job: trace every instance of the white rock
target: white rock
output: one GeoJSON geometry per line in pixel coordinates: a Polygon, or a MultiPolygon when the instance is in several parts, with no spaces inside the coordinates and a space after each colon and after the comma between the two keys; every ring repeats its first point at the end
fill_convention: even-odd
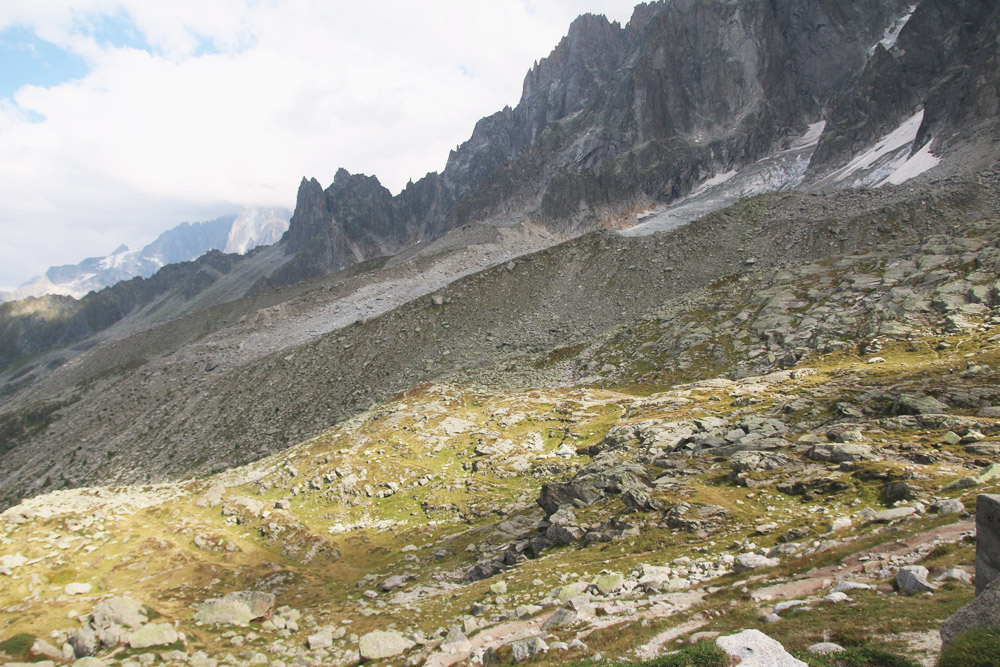
{"type": "Polygon", "coordinates": [[[70,583],[65,586],[64,591],[66,595],[73,595],[86,594],[90,592],[92,588],[91,584],[87,583],[70,583]]]}
{"type": "Polygon", "coordinates": [[[781,644],[760,631],[751,629],[733,635],[716,638],[716,645],[733,658],[740,667],[808,667],[806,663],[799,660],[787,653],[781,644]]]}

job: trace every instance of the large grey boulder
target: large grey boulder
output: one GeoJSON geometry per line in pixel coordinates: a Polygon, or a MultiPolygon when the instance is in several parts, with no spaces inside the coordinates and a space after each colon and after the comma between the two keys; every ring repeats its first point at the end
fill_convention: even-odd
{"type": "Polygon", "coordinates": [[[68,642],[72,648],[75,656],[78,658],[94,655],[100,646],[100,641],[94,629],[88,624],[87,624],[78,629],[69,637],[68,642]]]}
{"type": "Polygon", "coordinates": [[[946,414],[950,412],[950,408],[940,401],[932,397],[920,394],[902,394],[896,398],[892,407],[892,414],[899,415],[946,414]]]}
{"type": "Polygon", "coordinates": [[[734,659],[734,665],[741,667],[808,667],[806,663],[795,658],[788,653],[780,643],[760,631],[752,629],[732,635],[716,638],[716,645],[734,659]]]}
{"type": "Polygon", "coordinates": [[[941,624],[940,631],[943,651],[958,636],[970,630],[981,627],[1000,629],[1000,579],[995,579],[979,594],[970,602],[961,608],[941,624]]]}
{"type": "Polygon", "coordinates": [[[895,580],[897,587],[901,593],[908,595],[913,595],[928,592],[932,592],[936,589],[927,581],[928,572],[927,568],[917,565],[908,565],[899,568],[895,576],[895,580]]]}
{"type": "Polygon", "coordinates": [[[275,598],[274,594],[252,591],[242,591],[231,593],[220,599],[212,599],[198,605],[195,616],[195,621],[207,624],[224,624],[244,626],[255,620],[266,619],[270,618],[273,613],[275,598]]]}
{"type": "Polygon", "coordinates": [[[115,596],[99,603],[92,609],[92,624],[98,628],[113,625],[119,625],[134,629],[140,627],[148,620],[141,603],[131,598],[124,596],[115,596]]]}
{"type": "Polygon", "coordinates": [[[870,446],[856,443],[824,443],[813,445],[808,454],[810,459],[837,463],[867,460],[877,460],[878,458],[870,446]]]}
{"type": "Polygon", "coordinates": [[[1000,495],[980,494],[977,498],[976,527],[976,539],[977,543],[976,558],[975,586],[977,595],[985,591],[989,584],[1000,576],[1000,495]]]}
{"type": "Polygon", "coordinates": [[[737,574],[767,567],[772,567],[779,564],[778,558],[771,558],[755,553],[739,554],[735,559],[734,570],[737,574]]]}
{"type": "Polygon", "coordinates": [[[178,634],[173,626],[169,623],[161,623],[157,624],[151,623],[143,626],[129,634],[127,639],[129,646],[135,649],[140,649],[158,646],[164,646],[172,644],[178,641],[178,634]]]}
{"type": "Polygon", "coordinates": [[[535,637],[530,639],[517,642],[511,645],[513,662],[516,663],[527,661],[544,651],[548,650],[546,643],[539,637],[535,637]]]}
{"type": "Polygon", "coordinates": [[[731,457],[729,463],[734,474],[779,469],[790,465],[790,458],[782,453],[766,451],[752,450],[733,453],[731,457]]]}
{"type": "Polygon", "coordinates": [[[376,630],[368,633],[361,637],[359,641],[359,651],[362,660],[378,660],[396,656],[412,648],[416,644],[397,632],[392,632],[376,630]]]}

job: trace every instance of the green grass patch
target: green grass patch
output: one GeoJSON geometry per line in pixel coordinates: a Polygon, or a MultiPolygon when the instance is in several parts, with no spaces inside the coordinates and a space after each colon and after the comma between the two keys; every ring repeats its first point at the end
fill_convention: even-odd
{"type": "Polygon", "coordinates": [[[938,663],[939,667],[994,667],[1000,664],[1000,630],[993,628],[976,628],[957,637],[942,654],[938,663]]]}
{"type": "Polygon", "coordinates": [[[592,660],[576,663],[579,667],[722,667],[728,667],[730,663],[729,656],[712,642],[705,641],[683,648],[676,652],[660,656],[653,660],[642,662],[602,661],[596,662],[592,660]]]}
{"type": "Polygon", "coordinates": [[[0,642],[0,652],[7,654],[16,660],[26,660],[30,650],[35,640],[35,636],[29,633],[19,633],[4,641],[0,642]]]}

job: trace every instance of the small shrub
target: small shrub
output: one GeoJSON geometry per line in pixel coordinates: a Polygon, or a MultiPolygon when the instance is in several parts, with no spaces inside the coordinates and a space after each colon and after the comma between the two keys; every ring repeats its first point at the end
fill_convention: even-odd
{"type": "Polygon", "coordinates": [[[579,663],[580,667],[728,667],[730,663],[729,656],[713,642],[704,641],[691,646],[685,647],[675,653],[661,656],[651,661],[635,663],[607,661],[597,662],[588,661],[579,663]]]}
{"type": "Polygon", "coordinates": [[[34,636],[28,633],[19,633],[0,643],[0,652],[4,653],[16,659],[27,659],[29,651],[35,640],[34,636]]]}
{"type": "Polygon", "coordinates": [[[1000,664],[1000,630],[993,628],[976,628],[957,637],[943,653],[938,663],[939,667],[994,667],[1000,664]]]}
{"type": "Polygon", "coordinates": [[[804,653],[800,653],[796,656],[804,660],[812,667],[919,667],[919,664],[908,659],[882,650],[869,647],[852,647],[840,652],[821,656],[804,653]]]}

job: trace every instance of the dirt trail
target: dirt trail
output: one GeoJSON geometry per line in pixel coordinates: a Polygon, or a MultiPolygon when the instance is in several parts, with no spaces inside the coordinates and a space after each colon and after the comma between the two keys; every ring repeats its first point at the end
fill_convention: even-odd
{"type": "Polygon", "coordinates": [[[446,667],[469,659],[476,650],[504,645],[540,634],[542,626],[555,611],[554,609],[528,620],[510,622],[486,629],[470,638],[456,647],[453,651],[442,650],[430,655],[425,663],[425,667],[446,667]]]}
{"type": "Polygon", "coordinates": [[[963,534],[970,532],[975,535],[975,519],[968,519],[955,523],[939,527],[895,541],[881,544],[866,550],[857,552],[843,559],[840,564],[809,570],[794,580],[758,589],[752,593],[752,598],[757,601],[768,601],[778,599],[795,599],[812,595],[824,588],[826,583],[838,579],[850,578],[846,575],[864,575],[862,559],[869,560],[876,558],[884,559],[909,553],[924,545],[939,542],[953,542],[961,538],[963,534]]]}

